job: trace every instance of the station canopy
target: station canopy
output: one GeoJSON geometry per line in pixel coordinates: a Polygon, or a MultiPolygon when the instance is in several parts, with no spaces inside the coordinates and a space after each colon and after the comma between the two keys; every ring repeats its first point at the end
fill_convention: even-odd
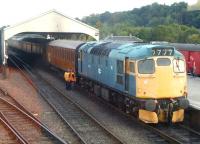
{"type": "Polygon", "coordinates": [[[5,41],[17,34],[23,33],[27,33],[54,34],[67,34],[71,33],[76,34],[85,34],[89,36],[90,36],[96,40],[99,40],[99,30],[86,24],[82,22],[64,15],[59,12],[58,13],[55,9],[45,13],[41,15],[31,19],[15,25],[13,26],[9,26],[3,29],[1,33],[1,40],[2,38],[1,45],[1,58],[3,62],[4,63],[5,63],[6,51],[6,46],[5,41]]]}
{"type": "Polygon", "coordinates": [[[48,33],[81,33],[86,34],[92,37],[97,40],[99,39],[99,30],[86,24],[81,22],[77,20],[64,15],[60,13],[55,10],[51,10],[51,11],[45,13],[39,16],[21,23],[10,27],[7,27],[4,31],[4,40],[6,40],[15,35],[19,33],[23,33],[23,32],[27,33],[29,32],[48,33]]]}

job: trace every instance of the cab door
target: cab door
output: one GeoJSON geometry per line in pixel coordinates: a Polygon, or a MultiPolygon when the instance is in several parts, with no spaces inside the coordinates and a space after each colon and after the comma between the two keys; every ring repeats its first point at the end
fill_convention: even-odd
{"type": "Polygon", "coordinates": [[[129,93],[127,92],[129,92],[129,59],[127,56],[125,59],[125,92],[129,93]]]}
{"type": "Polygon", "coordinates": [[[130,96],[135,96],[136,94],[136,79],[135,75],[136,77],[135,70],[135,61],[128,58],[125,58],[125,90],[129,95],[130,96]]]}

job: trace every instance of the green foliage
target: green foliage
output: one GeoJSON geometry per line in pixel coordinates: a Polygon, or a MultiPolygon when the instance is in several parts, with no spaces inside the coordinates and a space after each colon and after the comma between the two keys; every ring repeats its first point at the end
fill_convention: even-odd
{"type": "Polygon", "coordinates": [[[99,21],[103,24],[107,24],[107,25],[111,26],[114,24],[125,23],[130,25],[139,26],[155,26],[161,24],[177,23],[181,23],[182,17],[182,13],[186,12],[187,10],[187,3],[181,2],[179,3],[175,3],[170,6],[166,5],[161,5],[157,3],[153,3],[152,5],[145,6],[139,9],[137,8],[130,11],[118,12],[113,13],[107,12],[105,12],[101,14],[96,14],[98,15],[93,14],[87,17],[83,17],[82,21],[94,26],[95,26],[96,22],[99,21]]]}
{"type": "Polygon", "coordinates": [[[200,34],[191,34],[193,35],[189,35],[186,42],[191,43],[200,43],[200,34]]]}
{"type": "Polygon", "coordinates": [[[152,5],[145,6],[141,8],[137,8],[130,11],[118,12],[113,13],[107,12],[100,14],[95,15],[93,14],[89,16],[82,19],[82,21],[95,27],[100,30],[100,38],[104,38],[109,35],[117,35],[126,36],[131,34],[140,38],[146,41],[158,41],[179,42],[200,43],[200,31],[196,28],[200,28],[200,12],[196,12],[187,11],[187,3],[181,2],[179,3],[175,3],[170,6],[166,5],[161,5],[157,3],[153,3],[152,5]]]}
{"type": "Polygon", "coordinates": [[[126,24],[117,24],[112,27],[107,26],[109,25],[102,26],[100,30],[101,34],[101,38],[103,38],[107,36],[112,34],[115,35],[119,35],[126,36],[131,34],[140,38],[147,42],[152,41],[160,41],[177,42],[188,43],[186,42],[193,43],[199,43],[200,40],[199,35],[200,37],[200,31],[197,29],[193,27],[189,27],[184,25],[174,24],[164,25],[160,25],[153,27],[136,27],[126,24]],[[199,38],[199,40],[199,42],[197,39],[199,38]]]}

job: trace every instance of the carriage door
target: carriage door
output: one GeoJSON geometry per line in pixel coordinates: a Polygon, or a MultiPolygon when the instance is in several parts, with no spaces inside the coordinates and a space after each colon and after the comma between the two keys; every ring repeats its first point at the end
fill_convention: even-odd
{"type": "Polygon", "coordinates": [[[128,92],[129,90],[129,60],[127,56],[125,59],[125,91],[128,92]]]}

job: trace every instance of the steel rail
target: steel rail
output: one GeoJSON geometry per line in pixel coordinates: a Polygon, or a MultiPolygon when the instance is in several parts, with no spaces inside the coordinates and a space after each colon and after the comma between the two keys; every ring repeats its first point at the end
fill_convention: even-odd
{"type": "MultiPolygon", "coordinates": [[[[147,124],[143,122],[135,117],[129,114],[125,113],[116,107],[110,104],[111,103],[104,102],[106,101],[98,97],[95,97],[95,99],[97,99],[102,103],[112,109],[124,116],[129,118],[130,119],[134,121],[134,123],[137,123],[151,131],[153,131],[153,132],[161,137],[170,143],[175,144],[181,144],[184,142],[182,142],[175,137],[174,137],[167,133],[157,128],[156,125],[147,124]]],[[[181,124],[177,124],[177,125],[190,132],[194,134],[199,136],[199,140],[200,138],[200,133],[196,131],[181,124]]],[[[80,88],[80,89],[85,91],[84,89],[80,88]]],[[[94,93],[92,93],[90,94],[94,95],[94,93]]],[[[86,92],[89,93],[91,92],[86,92]]],[[[95,96],[91,96],[93,97],[95,96]]]]}
{"type": "MultiPolygon", "coordinates": [[[[107,103],[103,100],[97,97],[94,97],[98,99],[105,104],[118,112],[125,116],[130,118],[130,119],[135,121],[133,122],[136,122],[149,130],[154,132],[157,135],[161,137],[170,143],[181,144],[183,143],[175,137],[171,136],[165,132],[157,128],[153,125],[146,124],[142,122],[136,118],[130,115],[123,112],[117,108],[112,105],[107,103]]],[[[41,75],[40,78],[41,78],[46,82],[52,87],[54,87],[54,89],[55,89],[64,96],[68,99],[73,102],[73,100],[65,95],[62,91],[58,90],[60,89],[58,88],[53,85],[47,80],[43,78],[42,77],[41,75]]],[[[186,130],[199,136],[200,136],[200,133],[197,132],[183,125],[178,125],[180,126],[186,130]]],[[[80,110],[81,109],[93,117],[92,115],[83,108],[77,103],[75,101],[75,104],[79,106],[80,110]]],[[[92,94],[94,95],[93,92],[92,94]]]]}
{"type": "MultiPolygon", "coordinates": [[[[87,144],[84,140],[78,133],[70,124],[70,123],[67,122],[62,115],[56,108],[44,95],[45,95],[42,90],[38,89],[40,88],[36,86],[37,85],[33,83],[30,79],[25,73],[17,64],[14,60],[12,60],[17,68],[20,69],[20,70],[22,74],[28,81],[38,92],[51,107],[61,118],[68,126],[76,136],[79,140],[80,143],[87,144]]],[[[26,71],[28,71],[28,73],[32,76],[31,70],[28,70],[27,69],[26,67],[28,66],[30,68],[27,64],[17,57],[13,55],[16,59],[23,63],[24,64],[23,66],[25,70],[26,68],[26,71]],[[26,66],[24,66],[25,64],[26,66]]]]}
{"type": "MultiPolygon", "coordinates": [[[[0,97],[0,100],[7,105],[15,110],[19,112],[24,116],[30,120],[38,126],[36,127],[39,127],[43,129],[48,134],[55,140],[59,143],[64,144],[66,144],[66,142],[65,142],[60,138],[48,129],[38,120],[32,116],[31,116],[19,108],[15,105],[4,99],[5,98],[0,97]]],[[[9,121],[1,111],[1,118],[2,116],[4,120],[14,129],[14,128],[9,122],[9,121]]],[[[19,135],[22,137],[21,134],[19,135]]],[[[19,133],[21,132],[16,132],[19,133]]],[[[24,139],[25,139],[25,138],[21,138],[24,139]]]]}
{"type": "Polygon", "coordinates": [[[24,144],[28,144],[27,141],[23,138],[24,137],[20,135],[16,129],[11,126],[13,125],[10,125],[2,115],[2,112],[0,112],[0,121],[11,133],[12,131],[12,133],[19,141],[19,143],[24,144]]]}
{"type": "MultiPolygon", "coordinates": [[[[64,94],[55,87],[45,79],[43,78],[37,73],[37,77],[38,76],[42,79],[59,93],[68,100],[72,103],[79,109],[93,120],[102,128],[111,136],[116,139],[119,143],[124,144],[127,142],[124,142],[118,138],[119,137],[114,134],[114,133],[109,130],[103,125],[93,116],[77,103],[68,97],[64,96],[66,95],[64,94]]],[[[64,118],[57,108],[54,106],[52,104],[44,95],[45,95],[43,91],[39,89],[39,87],[34,84],[34,89],[35,87],[38,91],[45,99],[51,106],[61,117],[68,125],[76,134],[76,135],[80,137],[81,141],[85,144],[86,144],[86,141],[84,141],[84,137],[83,139],[79,134],[73,127],[73,126],[68,123],[64,118]]],[[[19,60],[25,64],[23,65],[27,65],[26,63],[21,60],[19,60]]],[[[30,69],[28,73],[30,74],[30,70],[31,71],[30,69]]],[[[26,69],[25,67],[27,66],[22,66],[26,69]]],[[[18,60],[20,59],[18,58],[17,58],[18,60]]],[[[32,75],[33,74],[29,75],[32,76],[32,75]]]]}
{"type": "Polygon", "coordinates": [[[44,91],[39,90],[39,93],[46,101],[52,108],[62,119],[71,129],[73,132],[78,138],[80,142],[80,143],[87,144],[87,143],[80,135],[76,130],[77,129],[74,129],[72,125],[66,120],[65,119],[63,116],[51,102],[51,101],[46,98],[44,93],[42,92],[44,91]]]}
{"type": "Polygon", "coordinates": [[[69,97],[68,97],[61,91],[53,85],[48,81],[39,75],[40,78],[42,79],[49,85],[53,88],[64,97],[72,103],[77,107],[84,113],[88,116],[93,120],[101,127],[110,135],[113,137],[122,144],[126,144],[127,143],[123,141],[117,136],[112,132],[108,129],[102,124],[91,114],[79,104],[69,97]]]}

